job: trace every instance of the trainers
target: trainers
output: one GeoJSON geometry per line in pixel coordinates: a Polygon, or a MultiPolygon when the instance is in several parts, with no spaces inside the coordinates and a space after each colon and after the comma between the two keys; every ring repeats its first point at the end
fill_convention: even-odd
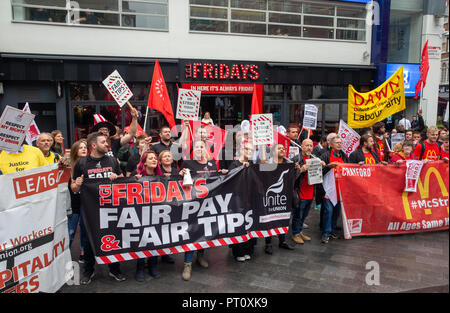
{"type": "Polygon", "coordinates": [[[329,240],[329,237],[323,237],[321,241],[323,244],[328,244],[329,240]]]}
{"type": "Polygon", "coordinates": [[[239,262],[245,262],[246,259],[245,256],[241,256],[243,257],[236,257],[236,260],[239,262]]]}
{"type": "Polygon", "coordinates": [[[338,239],[339,237],[336,233],[332,232],[331,232],[329,237],[332,239],[338,239]]]}
{"type": "Polygon", "coordinates": [[[122,282],[120,281],[125,281],[126,279],[126,277],[122,274],[119,272],[120,273],[115,273],[109,272],[109,274],[108,275],[113,278],[117,281],[122,282]]]}
{"type": "Polygon", "coordinates": [[[300,234],[298,235],[296,235],[292,237],[293,241],[298,244],[304,244],[304,242],[300,234]]]}
{"type": "Polygon", "coordinates": [[[182,275],[182,279],[186,281],[190,280],[191,276],[192,268],[192,264],[191,262],[189,263],[184,263],[184,267],[182,275]]]}
{"type": "Polygon", "coordinates": [[[82,277],[80,281],[81,284],[84,285],[88,285],[91,281],[94,276],[95,276],[95,272],[84,272],[82,277]]]}
{"type": "Polygon", "coordinates": [[[79,258],[79,263],[84,263],[84,255],[80,255],[79,258]]]}
{"type": "Polygon", "coordinates": [[[321,209],[321,205],[319,204],[320,205],[316,205],[315,208],[316,210],[320,210],[321,209]]]}
{"type": "Polygon", "coordinates": [[[273,249],[272,245],[266,245],[264,250],[266,254],[272,255],[273,253],[273,249]]]}
{"type": "Polygon", "coordinates": [[[209,265],[205,258],[204,253],[197,253],[197,262],[200,266],[204,268],[208,268],[209,265]]]}
{"type": "Polygon", "coordinates": [[[249,255],[244,255],[245,260],[250,260],[251,258],[251,256],[249,255]]]}
{"type": "Polygon", "coordinates": [[[305,229],[309,228],[309,225],[305,223],[303,225],[304,230],[305,229]]]}
{"type": "Polygon", "coordinates": [[[311,238],[302,233],[300,235],[303,241],[310,241],[311,239],[311,238]]]}

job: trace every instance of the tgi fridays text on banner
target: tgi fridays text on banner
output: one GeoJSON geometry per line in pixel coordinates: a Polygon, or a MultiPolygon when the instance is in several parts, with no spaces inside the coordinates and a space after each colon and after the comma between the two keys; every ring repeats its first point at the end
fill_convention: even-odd
{"type": "Polygon", "coordinates": [[[201,91],[192,90],[186,89],[179,89],[176,117],[177,119],[188,120],[198,120],[199,112],[199,108],[201,96],[201,91]]]}
{"type": "Polygon", "coordinates": [[[5,110],[4,110],[0,119],[0,150],[4,150],[9,152],[16,153],[21,145],[32,122],[33,122],[35,115],[17,109],[10,106],[6,106],[5,110]]]}
{"type": "Polygon", "coordinates": [[[258,165],[233,169],[229,174],[211,177],[193,176],[193,186],[183,187],[181,175],[177,179],[164,177],[120,178],[112,182],[108,180],[99,180],[85,181],[81,190],[84,219],[88,234],[96,256],[97,263],[101,264],[160,255],[179,253],[212,247],[232,244],[247,241],[251,238],[271,236],[288,232],[293,191],[294,168],[293,164],[282,164],[272,171],[260,171],[258,165]]]}
{"type": "Polygon", "coordinates": [[[251,125],[253,132],[253,140],[255,145],[273,145],[273,118],[272,114],[253,114],[250,119],[251,125]]]}
{"type": "Polygon", "coordinates": [[[339,184],[342,202],[342,213],[344,234],[346,239],[350,239],[354,236],[383,235],[410,233],[449,229],[449,165],[440,161],[438,162],[431,162],[423,166],[417,185],[418,192],[404,192],[406,166],[385,165],[357,165],[345,164],[337,168],[336,177],[339,184]]]}
{"type": "Polygon", "coordinates": [[[53,164],[29,170],[0,176],[0,183],[2,187],[0,191],[0,293],[56,292],[70,277],[69,272],[72,261],[70,252],[66,211],[70,204],[70,198],[67,184],[70,177],[70,169],[59,170],[56,164],[53,164]]]}
{"type": "Polygon", "coordinates": [[[122,78],[117,70],[116,70],[106,78],[103,83],[120,107],[121,107],[128,102],[128,101],[133,95],[133,94],[125,82],[122,78]]]}
{"type": "Polygon", "coordinates": [[[342,120],[340,120],[339,127],[338,135],[342,140],[342,151],[343,151],[348,155],[357,149],[359,145],[360,141],[360,135],[350,127],[342,120]]]}
{"type": "Polygon", "coordinates": [[[348,125],[353,128],[360,128],[369,127],[380,121],[385,119],[393,114],[405,109],[404,80],[403,71],[403,67],[400,67],[391,77],[380,86],[374,90],[364,93],[357,92],[352,85],[349,85],[348,100],[348,125]]]}

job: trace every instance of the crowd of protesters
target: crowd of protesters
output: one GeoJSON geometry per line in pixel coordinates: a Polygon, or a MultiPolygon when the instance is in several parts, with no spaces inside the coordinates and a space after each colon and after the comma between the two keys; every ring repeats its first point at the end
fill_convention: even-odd
{"type": "MultiPolygon", "coordinates": [[[[217,162],[210,157],[214,147],[206,141],[207,134],[205,128],[199,127],[193,131],[192,141],[187,140],[189,124],[185,123],[185,127],[178,141],[173,138],[169,127],[165,126],[159,130],[159,142],[152,142],[152,138],[144,135],[136,136],[137,128],[137,111],[132,109],[132,120],[128,133],[124,133],[110,122],[104,121],[96,124],[86,139],[79,140],[71,146],[69,158],[65,157],[62,132],[56,130],[50,133],[41,133],[36,141],[36,147],[24,144],[17,153],[0,152],[0,174],[6,174],[55,163],[61,166],[70,166],[72,178],[69,187],[72,204],[68,217],[70,246],[80,226],[80,262],[84,263],[84,272],[81,280],[81,284],[89,284],[94,275],[95,258],[83,223],[80,191],[85,179],[107,178],[114,180],[120,177],[170,176],[199,175],[225,175],[231,170],[238,167],[261,163],[273,164],[294,163],[296,174],[292,212],[291,236],[293,244],[288,241],[287,234],[277,236],[279,248],[293,250],[296,244],[303,244],[312,238],[303,232],[308,227],[305,223],[311,208],[320,209],[320,217],[321,243],[328,244],[330,240],[339,238],[338,220],[340,212],[340,201],[338,192],[338,202],[334,205],[326,196],[322,185],[309,185],[307,160],[311,158],[320,158],[324,174],[343,163],[398,165],[407,160],[421,160],[428,162],[443,160],[448,162],[449,152],[449,134],[447,129],[425,126],[419,109],[418,118],[412,122],[403,120],[390,132],[386,132],[386,126],[382,121],[369,128],[357,130],[361,136],[359,147],[348,156],[342,150],[342,138],[333,132],[319,138],[318,142],[314,142],[308,131],[296,125],[288,125],[286,135],[291,141],[291,150],[287,152],[282,144],[275,144],[268,148],[253,146],[251,131],[241,128],[233,135],[232,158],[217,162]],[[394,134],[404,134],[404,139],[392,147],[391,139],[394,134]],[[191,156],[184,159],[180,157],[186,149],[192,151],[191,156]]],[[[194,255],[198,264],[205,269],[209,266],[204,250],[185,252],[182,279],[187,281],[191,278],[194,255]]],[[[244,262],[252,259],[257,239],[252,239],[246,242],[230,245],[231,253],[237,262],[244,262]]],[[[146,259],[139,259],[136,264],[135,279],[140,282],[144,281],[146,262],[150,276],[158,279],[161,275],[157,268],[158,256],[146,259]]],[[[121,273],[120,263],[113,263],[109,265],[109,276],[121,282],[127,278],[121,273]]],[[[268,236],[265,240],[264,252],[269,255],[273,255],[272,238],[268,236]]],[[[167,255],[162,257],[163,262],[174,263],[173,257],[167,255]]]]}

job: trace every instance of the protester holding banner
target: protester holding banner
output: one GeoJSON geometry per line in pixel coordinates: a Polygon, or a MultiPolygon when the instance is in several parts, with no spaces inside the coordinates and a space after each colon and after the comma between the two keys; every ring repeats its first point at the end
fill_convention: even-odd
{"type": "MultiPolygon", "coordinates": [[[[72,214],[68,218],[69,238],[70,240],[69,247],[71,247],[79,223],[81,228],[80,235],[80,254],[79,259],[80,263],[84,263],[84,251],[87,244],[89,244],[87,239],[86,232],[83,221],[81,215],[81,196],[80,192],[74,193],[71,187],[72,183],[68,184],[71,200],[71,204],[72,214]]],[[[82,158],[86,157],[88,152],[87,146],[87,142],[85,139],[81,139],[73,144],[71,148],[69,161],[71,169],[71,177],[73,177],[73,170],[77,162],[82,158]]],[[[74,183],[73,179],[71,182],[74,183]]]]}
{"type": "MultiPolygon", "coordinates": [[[[233,255],[238,262],[243,262],[247,260],[250,260],[252,255],[254,251],[254,247],[256,244],[257,238],[253,238],[249,240],[241,243],[230,245],[233,255]]],[[[240,149],[239,158],[240,159],[232,161],[228,169],[230,171],[235,168],[242,166],[248,166],[253,163],[251,159],[253,152],[254,146],[250,141],[246,140],[239,145],[240,149]]]]}
{"type": "Polygon", "coordinates": [[[44,156],[47,162],[47,164],[51,164],[58,163],[61,158],[61,155],[55,152],[52,152],[51,150],[53,142],[53,138],[51,134],[43,132],[44,133],[40,133],[36,141],[36,146],[40,149],[44,156]]]}
{"type": "MultiPolygon", "coordinates": [[[[273,145],[270,153],[271,157],[271,163],[280,164],[291,163],[293,162],[286,158],[286,153],[284,145],[280,144],[273,145]]],[[[294,250],[293,246],[290,246],[286,240],[286,236],[287,235],[283,234],[278,235],[279,243],[279,248],[290,250],[294,250]]],[[[273,255],[272,238],[271,236],[265,238],[265,248],[264,250],[266,254],[273,255]]]]}
{"type": "Polygon", "coordinates": [[[38,148],[24,144],[22,144],[19,149],[18,153],[10,153],[6,151],[0,151],[0,174],[5,174],[22,171],[42,166],[49,164],[48,163],[43,154],[38,148]]]}
{"type": "MultiPolygon", "coordinates": [[[[334,232],[337,227],[337,221],[341,210],[339,186],[336,180],[336,184],[337,203],[335,204],[332,203],[330,198],[326,195],[324,199],[323,212],[323,218],[322,243],[327,244],[330,238],[335,239],[339,238],[335,232],[334,232]]],[[[349,163],[349,160],[346,154],[341,150],[342,144],[342,139],[338,136],[334,136],[330,141],[330,150],[322,154],[321,159],[326,164],[323,171],[324,175],[338,166],[342,163],[349,163]]]]}
{"type": "MultiPolygon", "coordinates": [[[[87,139],[87,145],[91,152],[88,156],[79,160],[76,164],[73,170],[73,180],[71,184],[71,188],[74,193],[80,192],[81,191],[84,179],[92,179],[109,178],[110,180],[114,180],[119,177],[123,177],[119,164],[116,158],[107,155],[109,148],[107,140],[108,136],[100,132],[90,133],[87,139]]],[[[94,272],[95,258],[91,247],[88,243],[85,248],[85,255],[84,272],[80,282],[83,284],[89,284],[96,273],[94,272]]],[[[108,265],[109,267],[109,276],[113,277],[116,281],[123,281],[127,278],[120,272],[120,263],[113,263],[108,265]]]]}
{"type": "Polygon", "coordinates": [[[129,133],[121,138],[114,139],[110,138],[115,135],[117,131],[114,125],[110,122],[105,120],[97,123],[93,126],[92,132],[102,132],[107,139],[110,150],[108,153],[111,156],[117,157],[120,147],[128,143],[135,137],[137,129],[137,122],[138,114],[137,110],[133,108],[131,112],[132,118],[131,126],[129,129],[129,133]]]}
{"type": "Polygon", "coordinates": [[[372,136],[368,134],[366,134],[360,137],[360,144],[358,148],[350,154],[349,159],[349,163],[357,163],[361,165],[364,164],[374,164],[381,163],[377,153],[373,150],[374,144],[374,140],[372,136]]]}
{"type": "MultiPolygon", "coordinates": [[[[294,187],[299,199],[299,204],[295,207],[293,207],[292,230],[293,241],[298,244],[304,244],[304,241],[309,241],[312,239],[303,233],[303,228],[305,220],[309,214],[313,202],[315,191],[315,185],[308,185],[308,172],[309,166],[305,161],[311,158],[311,154],[313,150],[313,142],[309,139],[305,139],[302,144],[302,153],[298,158],[298,162],[296,163],[296,167],[300,174],[298,178],[296,179],[294,187]]],[[[325,164],[322,160],[322,165],[326,165],[325,164]]]]}
{"type": "MultiPolygon", "coordinates": [[[[417,158],[413,153],[414,147],[414,143],[411,141],[404,141],[402,144],[402,151],[394,154],[390,161],[390,163],[394,163],[398,165],[402,164],[403,163],[407,161],[405,160],[417,160],[417,158]]],[[[424,160],[424,162],[426,163],[425,161],[429,161],[428,160],[424,160]]]]}
{"type": "MultiPolygon", "coordinates": [[[[427,139],[418,143],[414,151],[414,153],[419,160],[427,159],[431,161],[437,161],[443,159],[442,154],[441,156],[442,150],[440,146],[439,146],[437,142],[439,130],[436,126],[432,126],[427,129],[427,139]]],[[[447,160],[448,162],[448,157],[447,160]]]]}
{"type": "MultiPolygon", "coordinates": [[[[158,164],[158,157],[155,151],[151,150],[143,153],[141,157],[140,161],[137,167],[137,177],[156,176],[161,176],[162,174],[158,164]]],[[[145,259],[140,257],[137,261],[135,279],[139,282],[145,282],[145,275],[144,271],[145,265],[145,259]]],[[[157,269],[157,256],[152,256],[147,259],[147,262],[150,275],[155,278],[160,278],[161,274],[157,269]]]]}
{"type": "Polygon", "coordinates": [[[443,142],[441,147],[442,149],[441,154],[444,160],[444,158],[447,158],[448,160],[449,156],[449,136],[447,132],[447,135],[442,138],[442,142],[443,142]]]}
{"type": "Polygon", "coordinates": [[[167,176],[167,177],[179,175],[179,171],[177,167],[176,168],[176,164],[174,168],[174,162],[171,151],[167,150],[163,150],[159,155],[158,160],[159,158],[159,163],[160,169],[163,175],[167,176]]]}
{"type": "Polygon", "coordinates": [[[53,130],[51,133],[51,135],[53,139],[53,144],[51,148],[51,151],[56,153],[60,155],[60,156],[64,156],[64,138],[61,131],[59,130],[53,130]]]}

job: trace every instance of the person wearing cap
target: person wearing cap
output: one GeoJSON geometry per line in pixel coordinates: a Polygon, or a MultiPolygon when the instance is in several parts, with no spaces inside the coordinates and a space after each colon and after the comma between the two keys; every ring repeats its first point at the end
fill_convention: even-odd
{"type": "Polygon", "coordinates": [[[109,143],[110,150],[106,155],[117,157],[118,152],[120,147],[128,143],[135,137],[137,130],[137,122],[138,112],[134,107],[131,111],[132,119],[131,125],[129,129],[129,133],[120,138],[112,139],[111,137],[115,135],[117,131],[115,126],[110,122],[105,120],[97,123],[93,126],[92,132],[100,132],[104,134],[107,139],[108,145],[109,143]]]}

